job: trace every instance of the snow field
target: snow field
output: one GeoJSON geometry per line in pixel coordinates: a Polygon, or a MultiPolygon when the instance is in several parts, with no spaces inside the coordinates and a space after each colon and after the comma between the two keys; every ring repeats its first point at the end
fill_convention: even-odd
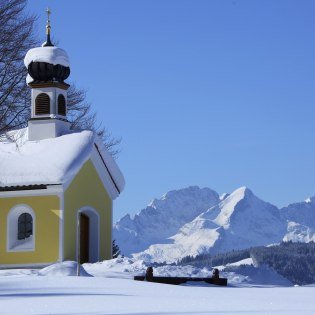
{"type": "Polygon", "coordinates": [[[251,314],[315,314],[315,305],[313,298],[315,291],[315,287],[265,288],[226,288],[210,286],[205,287],[189,286],[176,286],[135,281],[128,279],[107,278],[99,277],[71,277],[62,276],[58,277],[48,276],[43,277],[19,275],[20,276],[0,276],[0,314],[134,314],[251,314]]]}
{"type": "MultiPolygon", "coordinates": [[[[283,281],[279,275],[267,269],[253,267],[249,260],[239,262],[229,266],[233,271],[220,275],[229,277],[230,287],[218,287],[203,283],[189,283],[179,286],[160,284],[133,280],[133,274],[143,274],[147,266],[143,261],[137,261],[127,258],[118,258],[113,260],[92,264],[84,264],[81,268],[81,277],[76,277],[76,263],[69,261],[52,265],[40,270],[28,269],[0,270],[0,314],[150,314],[281,314],[315,314],[315,304],[313,298],[315,291],[315,286],[295,287],[287,281],[283,281]]],[[[211,271],[207,268],[200,269],[192,266],[163,266],[154,268],[154,275],[204,277],[210,275],[211,271]]]]}

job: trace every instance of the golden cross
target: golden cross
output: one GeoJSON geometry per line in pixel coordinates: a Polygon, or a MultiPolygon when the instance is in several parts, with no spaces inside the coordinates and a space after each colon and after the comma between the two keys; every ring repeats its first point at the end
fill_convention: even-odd
{"type": "Polygon", "coordinates": [[[50,18],[51,12],[49,8],[46,9],[47,16],[47,20],[46,31],[47,35],[50,34],[50,27],[51,29],[50,24],[50,18]]]}
{"type": "Polygon", "coordinates": [[[46,11],[47,13],[48,21],[50,21],[50,17],[51,13],[50,8],[47,8],[46,11]]]}

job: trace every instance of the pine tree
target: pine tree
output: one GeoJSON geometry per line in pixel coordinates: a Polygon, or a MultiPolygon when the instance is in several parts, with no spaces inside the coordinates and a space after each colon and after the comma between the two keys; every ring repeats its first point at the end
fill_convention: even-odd
{"type": "Polygon", "coordinates": [[[119,257],[121,254],[119,246],[115,243],[115,240],[113,240],[112,247],[112,257],[115,258],[119,257]]]}

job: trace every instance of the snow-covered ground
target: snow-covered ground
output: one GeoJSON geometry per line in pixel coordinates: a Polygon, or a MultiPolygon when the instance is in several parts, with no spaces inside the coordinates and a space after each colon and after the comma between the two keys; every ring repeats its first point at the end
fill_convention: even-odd
{"type": "MultiPolygon", "coordinates": [[[[295,287],[271,286],[271,282],[268,286],[252,287],[246,280],[246,275],[237,275],[237,271],[227,274],[230,280],[237,277],[244,280],[234,281],[234,286],[222,287],[213,286],[201,283],[176,286],[146,282],[140,282],[132,280],[133,274],[142,274],[146,267],[141,261],[134,262],[129,259],[118,259],[95,264],[85,264],[81,270],[82,277],[75,277],[76,263],[70,262],[55,265],[39,270],[0,270],[0,314],[143,314],[262,314],[315,314],[315,303],[313,297],[315,293],[315,286],[295,287]]],[[[172,266],[166,266],[153,269],[156,275],[160,274],[169,275],[186,275],[195,276],[208,275],[209,270],[196,268],[191,266],[180,267],[172,266]]],[[[247,264],[244,270],[253,265],[247,264]]]]}

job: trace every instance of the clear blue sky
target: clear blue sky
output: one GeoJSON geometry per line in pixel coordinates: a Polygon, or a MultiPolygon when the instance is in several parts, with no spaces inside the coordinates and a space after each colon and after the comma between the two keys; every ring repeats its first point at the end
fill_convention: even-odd
{"type": "Polygon", "coordinates": [[[122,137],[121,152],[118,162],[126,177],[126,189],[115,203],[115,221],[126,213],[133,214],[141,209],[154,197],[159,197],[168,190],[181,188],[191,185],[207,186],[221,193],[229,192],[243,185],[248,186],[261,198],[279,206],[302,200],[315,193],[315,123],[315,0],[263,0],[160,0],[70,1],[29,0],[29,11],[38,14],[38,31],[44,41],[45,8],[49,6],[52,10],[52,30],[54,38],[59,41],[59,46],[67,50],[71,61],[71,81],[88,90],[87,96],[102,123],[117,137],[122,137]]]}

